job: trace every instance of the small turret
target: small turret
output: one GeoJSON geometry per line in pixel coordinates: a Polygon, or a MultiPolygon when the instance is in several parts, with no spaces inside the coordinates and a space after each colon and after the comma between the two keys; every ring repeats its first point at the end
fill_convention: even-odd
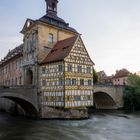
{"type": "Polygon", "coordinates": [[[57,8],[58,0],[45,0],[46,2],[46,14],[57,15],[57,8]]]}

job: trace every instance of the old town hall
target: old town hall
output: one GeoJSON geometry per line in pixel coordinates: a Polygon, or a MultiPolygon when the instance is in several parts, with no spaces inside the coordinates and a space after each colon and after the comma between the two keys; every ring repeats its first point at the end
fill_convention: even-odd
{"type": "Polygon", "coordinates": [[[94,64],[89,55],[79,33],[61,18],[57,16],[57,10],[58,0],[46,0],[46,14],[42,17],[36,20],[31,19],[27,19],[21,32],[23,35],[23,43],[14,49],[8,52],[5,58],[1,60],[0,65],[0,85],[5,87],[20,86],[33,86],[37,89],[40,107],[40,114],[44,117],[48,109],[52,108],[56,111],[71,110],[85,109],[87,107],[93,106],[93,66],[94,64]]]}

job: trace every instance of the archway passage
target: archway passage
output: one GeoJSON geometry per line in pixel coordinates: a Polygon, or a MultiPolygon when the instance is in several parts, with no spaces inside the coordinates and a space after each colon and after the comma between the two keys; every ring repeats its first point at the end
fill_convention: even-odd
{"type": "Polygon", "coordinates": [[[94,100],[96,109],[116,109],[116,104],[112,97],[106,93],[102,92],[97,92],[95,93],[94,94],[94,100]]]}
{"type": "Polygon", "coordinates": [[[0,98],[5,98],[13,101],[19,105],[20,105],[23,110],[24,110],[25,114],[25,116],[30,117],[37,118],[39,113],[38,112],[37,108],[30,102],[24,99],[18,97],[6,96],[2,95],[4,96],[0,96],[0,98]]]}
{"type": "Polygon", "coordinates": [[[26,77],[25,84],[28,85],[33,85],[33,71],[31,70],[27,70],[26,73],[26,77]]]}

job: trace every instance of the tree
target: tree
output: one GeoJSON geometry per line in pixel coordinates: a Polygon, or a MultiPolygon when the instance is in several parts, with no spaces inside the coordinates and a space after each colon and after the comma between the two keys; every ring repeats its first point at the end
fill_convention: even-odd
{"type": "Polygon", "coordinates": [[[124,108],[127,109],[132,110],[134,112],[136,110],[140,110],[140,76],[139,76],[135,74],[130,74],[128,77],[128,86],[126,86],[124,93],[123,100],[124,98],[124,108]]]}
{"type": "Polygon", "coordinates": [[[93,82],[95,85],[98,81],[98,77],[97,73],[95,69],[93,69],[93,82]]]}

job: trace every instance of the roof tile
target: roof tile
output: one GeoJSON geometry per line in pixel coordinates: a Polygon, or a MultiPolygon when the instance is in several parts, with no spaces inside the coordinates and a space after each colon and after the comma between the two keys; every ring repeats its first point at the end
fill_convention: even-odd
{"type": "Polygon", "coordinates": [[[64,60],[64,58],[68,56],[75,42],[78,37],[79,36],[75,36],[68,38],[64,40],[58,41],[54,46],[54,47],[46,57],[41,63],[42,64],[53,62],[60,61],[60,60],[64,60]]]}

